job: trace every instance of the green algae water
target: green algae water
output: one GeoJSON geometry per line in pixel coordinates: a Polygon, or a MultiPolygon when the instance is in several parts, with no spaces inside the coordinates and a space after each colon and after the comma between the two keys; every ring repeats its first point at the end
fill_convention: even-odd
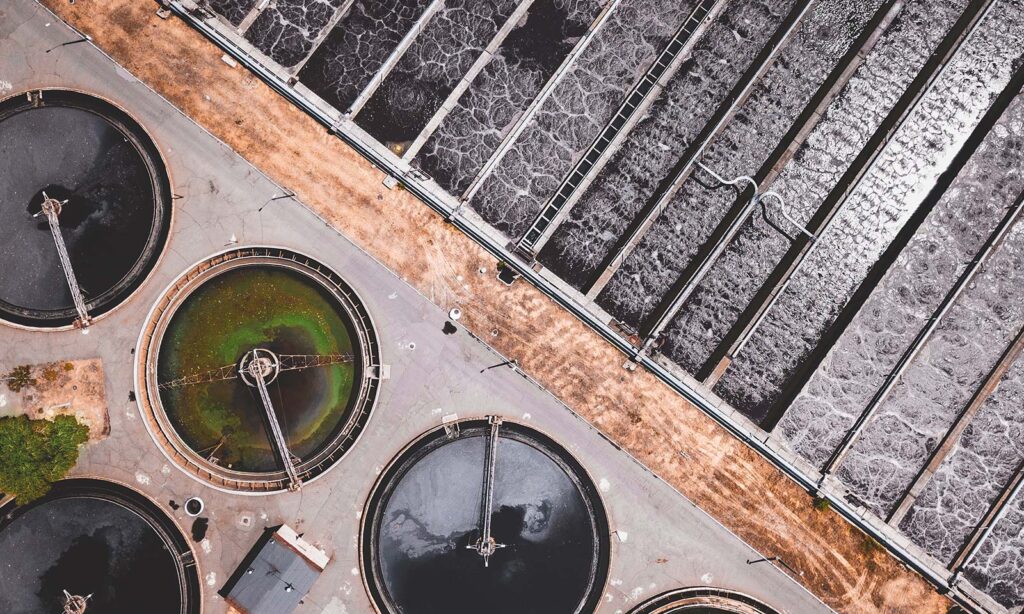
{"type": "MultiPolygon", "coordinates": [[[[289,269],[268,265],[252,265],[231,269],[205,282],[183,301],[169,322],[160,347],[157,371],[160,383],[238,363],[243,355],[255,348],[265,348],[278,355],[291,354],[321,355],[353,353],[354,327],[347,314],[330,292],[310,277],[289,269]]],[[[165,412],[184,443],[203,457],[213,456],[221,466],[248,472],[277,471],[283,467],[266,432],[264,412],[256,390],[238,378],[160,390],[165,412]]],[[[357,355],[356,362],[282,372],[269,386],[270,396],[291,452],[304,460],[319,451],[345,423],[354,401],[360,369],[357,355]]]]}

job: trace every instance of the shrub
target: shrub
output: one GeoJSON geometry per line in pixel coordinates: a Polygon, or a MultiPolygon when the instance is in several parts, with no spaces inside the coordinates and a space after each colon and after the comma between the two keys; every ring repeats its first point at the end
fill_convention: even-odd
{"type": "Polygon", "coordinates": [[[814,508],[819,511],[826,511],[830,509],[830,503],[827,499],[820,497],[814,497],[813,504],[814,508]]]}
{"type": "Polygon", "coordinates": [[[88,429],[71,416],[58,416],[53,421],[43,420],[31,420],[26,416],[0,418],[0,491],[16,496],[19,504],[27,503],[45,495],[53,483],[62,479],[76,465],[80,445],[88,440],[88,429]]]}
{"type": "Polygon", "coordinates": [[[877,552],[884,552],[884,547],[876,540],[873,537],[865,535],[861,544],[862,550],[866,555],[871,555],[877,552]]]}
{"type": "Polygon", "coordinates": [[[32,376],[31,367],[22,365],[14,368],[4,377],[7,387],[13,392],[18,393],[23,389],[35,386],[37,382],[32,376]]]}

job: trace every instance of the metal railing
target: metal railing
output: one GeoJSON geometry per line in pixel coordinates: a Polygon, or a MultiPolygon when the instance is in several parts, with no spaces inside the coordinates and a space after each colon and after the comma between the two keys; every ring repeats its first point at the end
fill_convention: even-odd
{"type": "Polygon", "coordinates": [[[254,354],[247,366],[248,373],[257,388],[262,405],[266,414],[265,417],[271,431],[273,441],[289,479],[289,490],[297,490],[301,488],[301,481],[296,470],[293,458],[271,400],[264,373],[259,358],[254,354]]]}
{"type": "Polygon", "coordinates": [[[67,204],[68,200],[60,201],[50,197],[43,191],[44,201],[41,206],[41,211],[35,215],[45,215],[58,255],[60,263],[78,318],[75,325],[86,330],[91,321],[82,292],[79,286],[59,224],[59,215],[63,206],[67,204]]]}
{"type": "Polygon", "coordinates": [[[532,256],[536,245],[570,198],[636,111],[651,92],[677,56],[710,13],[711,9],[718,0],[701,0],[685,20],[661,53],[623,101],[611,119],[592,144],[588,151],[577,163],[516,245],[515,250],[521,254],[532,256]]]}

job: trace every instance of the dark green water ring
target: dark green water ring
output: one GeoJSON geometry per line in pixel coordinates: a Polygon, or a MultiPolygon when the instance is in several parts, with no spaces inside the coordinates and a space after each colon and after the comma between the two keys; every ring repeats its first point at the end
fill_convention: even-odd
{"type": "Polygon", "coordinates": [[[136,371],[136,389],[141,391],[139,406],[151,435],[168,458],[193,477],[222,490],[252,494],[269,494],[288,489],[289,479],[283,468],[252,470],[242,470],[211,462],[191,447],[170,416],[158,389],[161,348],[175,315],[198,289],[221,275],[251,267],[261,270],[286,270],[316,284],[330,299],[348,329],[354,357],[354,374],[349,405],[339,424],[321,445],[303,456],[296,466],[303,483],[313,481],[336,464],[354,444],[368,421],[378,395],[380,368],[379,346],[374,326],[360,298],[339,275],[314,259],[289,249],[265,247],[247,247],[221,253],[194,266],[172,283],[153,309],[138,344],[139,365],[136,371]]]}

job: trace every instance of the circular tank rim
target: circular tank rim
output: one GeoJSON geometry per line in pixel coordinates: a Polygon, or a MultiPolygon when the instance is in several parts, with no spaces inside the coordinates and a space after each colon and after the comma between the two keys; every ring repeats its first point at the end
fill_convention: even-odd
{"type": "Polygon", "coordinates": [[[379,337],[375,324],[360,294],[340,275],[331,268],[303,252],[292,248],[269,245],[232,246],[201,258],[173,279],[150,308],[136,344],[136,358],[133,379],[139,411],[148,432],[165,458],[186,475],[203,485],[225,493],[249,496],[266,496],[288,491],[286,472],[241,472],[214,465],[198,457],[184,442],[169,422],[156,389],[155,368],[160,343],[151,341],[161,335],[181,302],[205,281],[218,274],[246,264],[261,264],[261,259],[282,260],[275,266],[282,266],[288,256],[302,258],[316,264],[321,270],[303,265],[299,271],[328,290],[352,321],[363,362],[363,373],[347,436],[343,429],[302,465],[317,472],[313,476],[302,481],[304,485],[315,482],[337,466],[358,442],[369,423],[378,402],[381,379],[371,372],[381,364],[379,337]],[[339,289],[326,286],[318,275],[330,280],[332,275],[353,303],[350,307],[339,293],[339,289]],[[242,262],[208,275],[210,271],[238,260],[242,262]],[[354,307],[361,312],[355,315],[349,310],[354,307]],[[325,468],[317,466],[329,461],[325,468]],[[343,440],[351,436],[346,446],[343,440]],[[334,456],[340,448],[342,454],[334,456]],[[239,484],[233,487],[228,482],[239,484]]]}
{"type": "Polygon", "coordinates": [[[631,610],[627,614],[668,614],[679,610],[684,612],[688,609],[701,608],[715,608],[727,613],[740,614],[779,614],[776,610],[761,601],[742,592],[709,586],[698,586],[672,590],[662,593],[643,602],[631,610]]]}
{"type": "MultiPolygon", "coordinates": [[[[132,290],[108,309],[91,317],[92,326],[123,308],[136,298],[152,279],[168,251],[176,220],[173,188],[174,182],[171,167],[161,145],[139,119],[124,106],[105,95],[82,88],[70,86],[44,86],[26,89],[7,96],[0,97],[0,105],[14,98],[36,92],[46,92],[63,91],[95,98],[109,105],[132,120],[149,141],[157,155],[165,177],[168,197],[167,208],[167,220],[163,234],[162,244],[148,270],[138,281],[132,290]]],[[[76,330],[72,324],[53,326],[43,326],[21,323],[6,319],[0,312],[0,325],[20,330],[46,332],[64,332],[76,330]]]]}
{"type": "Polygon", "coordinates": [[[371,576],[376,576],[377,566],[372,549],[367,546],[368,537],[376,527],[374,508],[380,506],[381,498],[392,490],[386,487],[388,482],[417,451],[452,425],[486,426],[490,417],[502,417],[502,426],[508,426],[553,447],[549,452],[557,452],[558,461],[565,463],[576,475],[571,477],[590,497],[588,504],[595,517],[598,542],[595,546],[597,553],[595,579],[588,598],[576,612],[580,614],[591,612],[597,607],[608,585],[615,546],[611,538],[611,522],[606,503],[591,474],[581,462],[557,439],[543,429],[498,415],[486,414],[473,417],[462,418],[422,432],[404,445],[392,458],[376,478],[363,507],[359,527],[357,555],[363,587],[375,612],[379,614],[393,614],[382,607],[384,600],[378,589],[371,584],[371,576]]]}
{"type": "MultiPolygon", "coordinates": [[[[197,291],[207,283],[230,271],[252,267],[272,267],[286,269],[304,276],[332,295],[352,322],[356,338],[362,340],[362,331],[355,323],[358,319],[358,314],[352,312],[352,308],[360,305],[347,305],[338,294],[337,289],[329,286],[330,279],[320,279],[322,272],[304,264],[281,258],[262,256],[244,256],[216,264],[202,271],[178,288],[169,305],[161,314],[147,350],[147,363],[150,359],[153,365],[147,364],[146,372],[149,376],[159,371],[159,354],[166,329],[179,308],[197,291]]],[[[215,469],[227,476],[266,482],[284,479],[287,475],[284,470],[272,471],[245,471],[232,469],[199,460],[199,464],[215,469]]],[[[178,450],[185,455],[199,459],[199,455],[186,443],[168,418],[158,391],[153,389],[155,377],[148,377],[147,382],[149,398],[158,399],[161,410],[157,417],[162,426],[167,418],[167,426],[177,437],[172,439],[172,444],[182,443],[182,449],[178,450]]],[[[333,452],[347,437],[344,428],[307,460],[296,468],[301,471],[318,469],[318,465],[331,457],[333,452]]],[[[361,379],[355,406],[361,405],[358,398],[363,396],[365,379],[361,379]]],[[[359,426],[357,417],[350,422],[353,431],[359,426]]],[[[360,362],[364,362],[366,357],[360,352],[360,362]]],[[[361,368],[360,375],[367,371],[361,368]]]]}
{"type": "Polygon", "coordinates": [[[85,474],[55,482],[49,493],[40,499],[22,506],[17,506],[17,500],[13,499],[0,506],[0,530],[33,508],[54,498],[82,497],[88,496],[119,505],[138,516],[153,529],[178,562],[176,566],[181,594],[184,600],[180,614],[201,614],[204,610],[204,597],[201,583],[202,569],[199,560],[187,539],[186,532],[171,515],[167,514],[151,496],[119,480],[85,474]],[[195,573],[189,573],[188,568],[193,568],[195,573]]]}

